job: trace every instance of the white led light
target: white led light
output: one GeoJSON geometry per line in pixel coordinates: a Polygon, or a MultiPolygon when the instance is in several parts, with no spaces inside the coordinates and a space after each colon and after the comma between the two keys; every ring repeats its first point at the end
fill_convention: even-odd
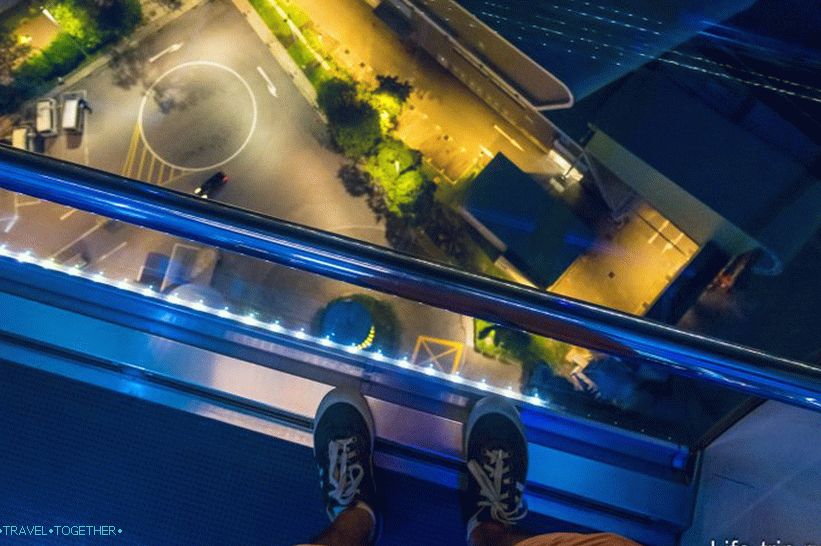
{"type": "Polygon", "coordinates": [[[227,318],[231,316],[231,314],[227,307],[226,307],[222,309],[220,309],[217,313],[217,315],[223,318],[227,318]]]}
{"type": "Polygon", "coordinates": [[[295,332],[294,334],[297,338],[302,339],[308,338],[304,331],[304,328],[299,329],[301,330],[295,332]]]}

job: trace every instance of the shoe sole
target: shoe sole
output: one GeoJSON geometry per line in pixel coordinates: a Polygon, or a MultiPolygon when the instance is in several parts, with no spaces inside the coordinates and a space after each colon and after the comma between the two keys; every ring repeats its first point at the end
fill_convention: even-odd
{"type": "Polygon", "coordinates": [[[467,447],[469,437],[476,422],[482,417],[489,414],[500,414],[508,418],[514,425],[518,431],[526,446],[527,444],[524,428],[517,410],[512,404],[503,398],[494,396],[490,396],[482,399],[477,402],[472,409],[464,428],[463,439],[463,454],[466,459],[468,450],[467,447]]]}
{"type": "MultiPolygon", "coordinates": [[[[371,454],[374,450],[375,438],[375,428],[372,415],[365,399],[362,395],[357,392],[339,388],[335,388],[325,395],[321,401],[314,419],[314,424],[318,422],[330,406],[337,403],[346,403],[354,407],[363,418],[369,431],[371,454]]],[[[316,446],[314,441],[314,452],[316,456],[316,446]]]]}

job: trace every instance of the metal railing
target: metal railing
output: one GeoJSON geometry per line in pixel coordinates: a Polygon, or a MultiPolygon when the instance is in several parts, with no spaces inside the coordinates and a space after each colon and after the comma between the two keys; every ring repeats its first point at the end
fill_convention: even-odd
{"type": "Polygon", "coordinates": [[[757,350],[687,332],[611,310],[494,279],[468,273],[363,242],[224,205],[216,204],[176,192],[89,168],[0,146],[0,187],[185,238],[434,306],[622,357],[671,367],[678,373],[705,380],[752,395],[821,411],[821,370],[806,363],[778,357],[757,350]]]}

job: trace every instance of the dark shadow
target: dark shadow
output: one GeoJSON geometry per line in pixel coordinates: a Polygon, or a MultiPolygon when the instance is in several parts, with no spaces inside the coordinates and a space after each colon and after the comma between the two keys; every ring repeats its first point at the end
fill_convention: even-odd
{"type": "Polygon", "coordinates": [[[124,89],[129,89],[140,82],[146,88],[146,68],[147,60],[145,54],[136,48],[125,48],[123,49],[115,49],[112,54],[109,63],[112,73],[113,82],[117,86],[124,89]]]}
{"type": "Polygon", "coordinates": [[[82,144],[82,138],[83,138],[82,134],[74,133],[70,133],[66,132],[66,141],[68,149],[75,149],[79,148],[82,144]]]}

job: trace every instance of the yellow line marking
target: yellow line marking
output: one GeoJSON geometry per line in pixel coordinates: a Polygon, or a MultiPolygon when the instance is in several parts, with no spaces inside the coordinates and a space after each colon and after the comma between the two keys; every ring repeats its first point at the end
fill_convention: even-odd
{"type": "Polygon", "coordinates": [[[151,176],[152,177],[154,166],[156,162],[156,156],[153,154],[151,154],[151,161],[149,167],[149,169],[146,175],[146,181],[151,182],[152,180],[151,176]]]}
{"type": "Polygon", "coordinates": [[[453,373],[457,371],[461,363],[464,347],[463,343],[456,341],[426,336],[419,336],[416,342],[411,361],[417,365],[434,364],[445,372],[453,373]],[[426,354],[420,362],[419,360],[423,349],[426,354]],[[449,363],[450,370],[445,369],[449,363]],[[442,357],[448,357],[443,362],[442,357]]]}
{"type": "Polygon", "coordinates": [[[126,157],[123,165],[122,174],[124,176],[130,176],[130,172],[133,165],[133,161],[139,141],[139,127],[135,124],[134,130],[133,130],[126,157]]]}
{"type": "Polygon", "coordinates": [[[138,169],[138,170],[133,178],[142,179],[142,173],[146,156],[148,151],[146,147],[143,147],[138,169]]]}

